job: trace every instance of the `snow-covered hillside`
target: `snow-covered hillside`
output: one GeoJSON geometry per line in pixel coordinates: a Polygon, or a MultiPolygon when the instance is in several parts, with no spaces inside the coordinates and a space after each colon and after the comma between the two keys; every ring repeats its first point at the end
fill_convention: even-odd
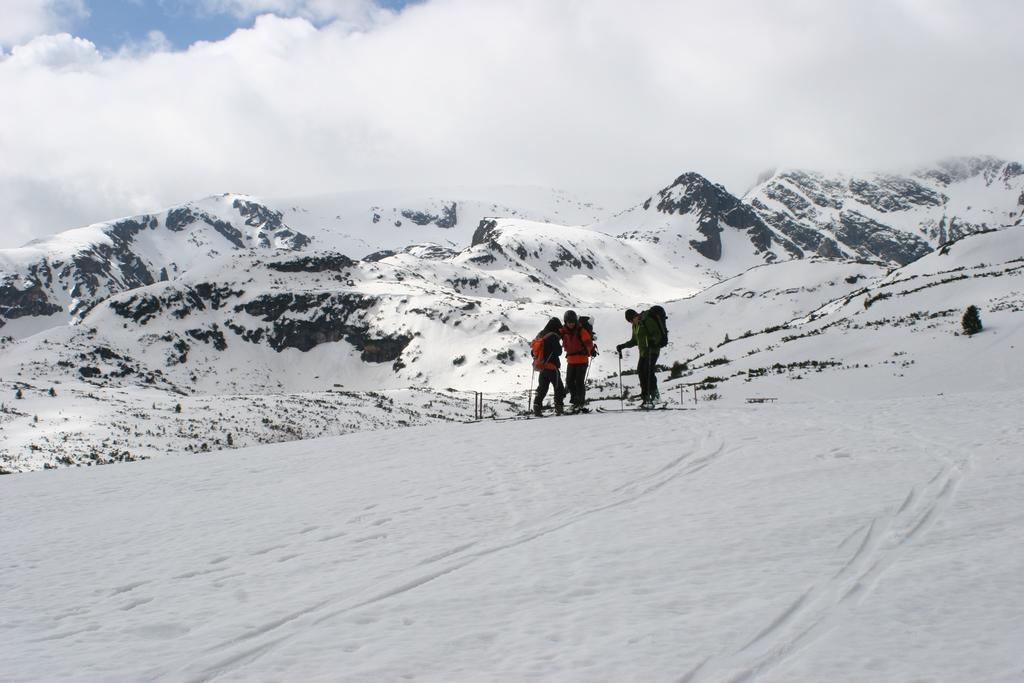
{"type": "Polygon", "coordinates": [[[64,232],[50,238],[37,240],[17,249],[0,250],[0,335],[19,338],[73,321],[111,295],[175,278],[181,273],[216,256],[233,250],[301,249],[309,244],[309,238],[285,225],[280,214],[241,195],[224,195],[182,205],[152,214],[136,216],[64,232]]]}
{"type": "Polygon", "coordinates": [[[966,236],[898,270],[797,319],[719,342],[714,348],[691,359],[683,381],[703,380],[723,393],[836,399],[865,392],[880,396],[945,394],[971,390],[1008,389],[1024,386],[1024,364],[1019,362],[1020,348],[1024,348],[1024,225],[966,236]],[[962,334],[961,319],[970,305],[980,308],[985,330],[971,337],[962,334]]]}
{"type": "Polygon", "coordinates": [[[1024,531],[1021,390],[983,392],[882,401],[869,389],[838,401],[752,405],[703,403],[694,411],[590,415],[537,421],[418,427],[123,465],[0,478],[0,614],[4,677],[14,680],[130,680],[733,681],[1013,681],[1024,673],[1020,644],[1024,638],[1024,551],[1016,540],[1024,531]]]}

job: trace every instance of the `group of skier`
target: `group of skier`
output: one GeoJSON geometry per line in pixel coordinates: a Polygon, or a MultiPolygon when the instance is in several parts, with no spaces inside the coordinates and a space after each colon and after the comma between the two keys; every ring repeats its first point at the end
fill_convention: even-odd
{"type": "MultiPolygon", "coordinates": [[[[590,362],[598,353],[592,326],[588,317],[579,317],[574,310],[566,310],[561,321],[553,316],[531,343],[534,368],[539,375],[532,413],[539,417],[543,415],[543,402],[550,388],[554,389],[554,410],[557,415],[565,414],[565,396],[569,396],[570,404],[569,413],[589,412],[585,406],[586,381],[590,362]],[[564,350],[566,358],[566,374],[564,384],[560,372],[560,358],[564,350]]],[[[661,349],[667,342],[666,314],[662,306],[654,306],[641,313],[629,308],[625,313],[626,321],[631,324],[632,334],[629,340],[615,346],[620,360],[623,349],[637,347],[639,352],[637,368],[641,391],[641,408],[651,409],[659,398],[655,369],[661,349]]]]}

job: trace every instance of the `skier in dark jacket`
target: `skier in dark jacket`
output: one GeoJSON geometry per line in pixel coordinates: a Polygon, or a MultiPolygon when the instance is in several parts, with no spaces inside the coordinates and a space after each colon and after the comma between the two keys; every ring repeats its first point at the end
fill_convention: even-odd
{"type": "Polygon", "coordinates": [[[633,309],[628,309],[625,313],[625,317],[632,327],[632,338],[628,341],[616,346],[620,359],[624,348],[638,347],[639,353],[637,372],[641,388],[641,408],[651,408],[659,398],[655,369],[660,351],[663,335],[662,329],[657,320],[646,313],[642,315],[633,309]]]}
{"type": "Polygon", "coordinates": [[[569,310],[563,315],[564,326],[559,330],[566,356],[566,370],[565,385],[570,396],[571,412],[576,413],[584,411],[585,393],[585,384],[589,362],[594,350],[593,340],[589,331],[582,326],[575,311],[569,310]]]}
{"type": "Polygon", "coordinates": [[[560,416],[563,412],[564,399],[566,392],[560,373],[560,358],[562,351],[559,334],[561,323],[558,318],[552,317],[531,345],[534,349],[534,366],[539,372],[538,385],[533,407],[534,416],[541,417],[543,409],[543,401],[550,385],[554,385],[554,403],[555,413],[560,416]]]}

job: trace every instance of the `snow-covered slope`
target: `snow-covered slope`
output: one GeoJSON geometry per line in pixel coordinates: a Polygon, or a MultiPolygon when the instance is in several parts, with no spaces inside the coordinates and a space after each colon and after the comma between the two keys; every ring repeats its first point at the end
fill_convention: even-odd
{"type": "Polygon", "coordinates": [[[1009,389],[1024,385],[1024,364],[1020,363],[1020,348],[1024,348],[1024,225],[966,236],[898,270],[799,318],[721,342],[716,347],[689,360],[689,370],[679,382],[692,382],[711,377],[716,392],[734,399],[762,395],[794,399],[815,398],[835,399],[853,395],[902,396],[948,394],[963,391],[1009,389]],[[971,304],[980,309],[984,330],[970,338],[962,333],[961,317],[971,304]]]}
{"type": "Polygon", "coordinates": [[[1024,394],[1019,389],[882,401],[865,392],[840,401],[747,406],[703,402],[697,411],[587,416],[539,421],[421,427],[122,465],[0,478],[0,609],[4,676],[13,680],[576,681],[1011,681],[1020,679],[1024,630],[1024,550],[1018,540],[1024,532],[1024,429],[1019,410],[1024,394]]]}
{"type": "Polygon", "coordinates": [[[13,249],[0,250],[0,335],[18,338],[74,320],[99,302],[114,294],[173,278],[192,267],[220,254],[235,250],[270,249],[301,249],[309,243],[309,238],[285,225],[280,214],[244,196],[224,195],[189,203],[156,213],[131,217],[72,230],[13,249]]]}

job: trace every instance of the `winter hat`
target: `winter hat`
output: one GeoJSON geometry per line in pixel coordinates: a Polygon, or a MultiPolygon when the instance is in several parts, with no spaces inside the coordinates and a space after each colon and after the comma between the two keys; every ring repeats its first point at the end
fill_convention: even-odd
{"type": "Polygon", "coordinates": [[[578,322],[578,317],[575,311],[571,310],[567,310],[562,318],[565,323],[574,323],[578,322]]]}
{"type": "Polygon", "coordinates": [[[632,323],[632,319],[638,315],[637,311],[633,309],[627,309],[625,312],[625,320],[632,323]]]}

